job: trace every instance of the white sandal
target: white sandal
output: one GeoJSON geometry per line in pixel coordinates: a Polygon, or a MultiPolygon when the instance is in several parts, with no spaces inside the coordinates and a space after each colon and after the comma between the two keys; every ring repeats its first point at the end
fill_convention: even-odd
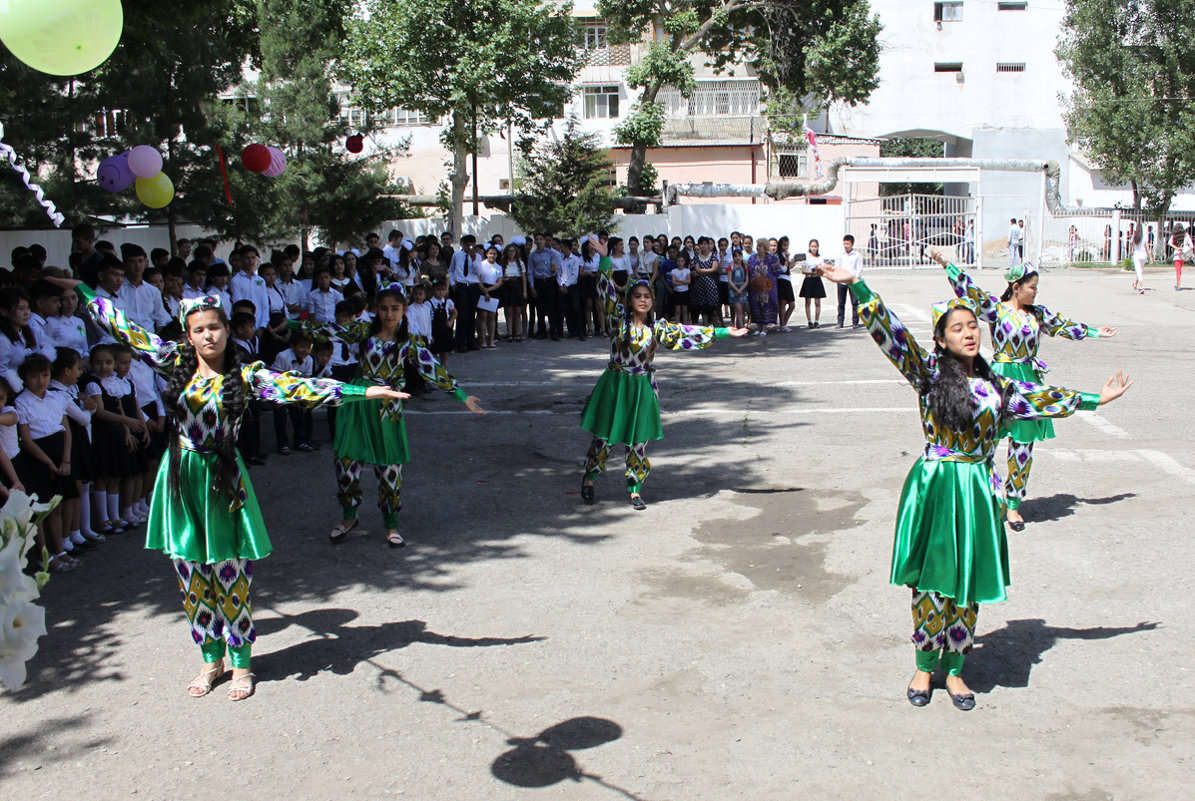
{"type": "Polygon", "coordinates": [[[333,528],[329,535],[329,541],[333,544],[338,544],[343,542],[349,532],[358,525],[360,517],[355,517],[350,521],[343,521],[333,528]]]}
{"type": "Polygon", "coordinates": [[[212,691],[213,685],[223,672],[223,660],[211,668],[204,669],[191,683],[187,689],[189,696],[193,698],[200,698],[208,694],[212,691]]]}
{"type": "Polygon", "coordinates": [[[234,677],[231,681],[228,691],[228,696],[231,701],[241,701],[253,695],[255,687],[254,674],[251,672],[238,677],[234,677]]]}

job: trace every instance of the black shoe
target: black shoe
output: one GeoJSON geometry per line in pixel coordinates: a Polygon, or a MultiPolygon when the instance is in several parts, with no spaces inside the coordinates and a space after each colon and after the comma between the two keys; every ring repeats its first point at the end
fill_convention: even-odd
{"type": "Polygon", "coordinates": [[[289,456],[291,453],[291,449],[287,446],[282,446],[279,450],[279,454],[283,456],[289,456]]]}
{"type": "Polygon", "coordinates": [[[393,549],[405,547],[406,542],[400,534],[396,531],[390,531],[387,536],[387,542],[389,547],[393,549]]]}
{"type": "Polygon", "coordinates": [[[296,447],[297,450],[304,452],[311,452],[315,450],[310,443],[299,443],[296,447]]]}
{"type": "Polygon", "coordinates": [[[953,704],[956,708],[965,711],[969,711],[975,708],[976,704],[974,694],[972,693],[959,694],[957,695],[947,690],[953,704]]]}
{"type": "Polygon", "coordinates": [[[594,493],[595,487],[591,483],[590,485],[582,484],[580,494],[584,504],[591,505],[595,503],[595,497],[594,493]]]}
{"type": "Polygon", "coordinates": [[[473,343],[468,346],[468,350],[471,351],[477,351],[481,349],[480,345],[473,343]]]}
{"type": "Polygon", "coordinates": [[[1022,532],[1025,528],[1025,524],[1023,520],[1019,521],[1009,521],[1008,525],[1011,530],[1015,532],[1022,532]]]}
{"type": "Polygon", "coordinates": [[[633,509],[637,511],[645,510],[647,507],[641,496],[636,494],[630,496],[630,503],[633,509]]]}
{"type": "Polygon", "coordinates": [[[555,342],[560,341],[561,337],[557,335],[553,335],[550,337],[551,341],[555,342]]]}
{"type": "Polygon", "coordinates": [[[251,457],[245,461],[250,466],[254,466],[256,467],[265,466],[266,462],[262,459],[258,457],[251,457]]]}
{"type": "Polygon", "coordinates": [[[587,336],[585,335],[580,335],[579,337],[579,341],[583,342],[587,340],[587,336]]]}
{"type": "Polygon", "coordinates": [[[927,689],[923,691],[916,691],[910,687],[907,690],[907,697],[910,704],[916,707],[923,707],[929,705],[931,698],[931,690],[927,689]]]}

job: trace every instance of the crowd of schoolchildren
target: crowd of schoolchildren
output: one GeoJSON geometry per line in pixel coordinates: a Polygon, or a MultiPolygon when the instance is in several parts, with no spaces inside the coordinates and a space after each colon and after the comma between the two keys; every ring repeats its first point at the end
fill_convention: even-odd
{"type": "MultiPolygon", "coordinates": [[[[304,252],[292,245],[264,256],[252,245],[237,245],[225,260],[215,257],[215,242],[178,240],[175,253],[126,243],[117,249],[87,224],[74,228],[69,268],[48,266],[43,246],[14,249],[11,270],[0,270],[0,494],[16,487],[45,500],[57,494],[64,499],[40,528],[53,571],[74,570],[80,553],[147,521],[155,472],[168,444],[163,379],[80,313],[77,294],[44,279],[52,276],[81,278],[141,327],[171,340],[183,335],[178,315],[181,300],[207,295],[220,296],[243,361],[262,361],[276,370],[350,381],[358,371],[357,345],[334,339],[312,343],[292,321],[307,319],[344,326],[371,317],[370,302],[379,289],[398,283],[408,298],[407,321],[410,332],[426,339],[436,357],[445,363],[453,352],[497,348],[499,309],[504,313],[506,341],[541,338],[600,336],[613,327],[596,292],[599,259],[587,242],[537,235],[504,243],[499,235],[480,248],[472,235],[455,244],[450,234],[409,239],[392,230],[385,245],[372,233],[361,250],[304,252]]],[[[655,288],[658,313],[678,322],[749,327],[755,336],[786,331],[798,297],[804,299],[807,327],[817,328],[825,290],[814,269],[826,261],[815,239],[797,254],[786,238],[758,239],[736,233],[724,238],[606,237],[617,287],[645,279],[655,288]]],[[[246,464],[263,465],[262,422],[271,415],[279,455],[318,450],[311,411],[254,401],[244,419],[237,441],[246,464]]],[[[848,235],[840,259],[859,273],[862,263],[848,235]]],[[[412,369],[407,390],[419,392],[423,381],[412,369]]],[[[839,297],[838,323],[844,323],[845,298],[839,297]]],[[[327,416],[334,431],[335,408],[327,416]]]]}

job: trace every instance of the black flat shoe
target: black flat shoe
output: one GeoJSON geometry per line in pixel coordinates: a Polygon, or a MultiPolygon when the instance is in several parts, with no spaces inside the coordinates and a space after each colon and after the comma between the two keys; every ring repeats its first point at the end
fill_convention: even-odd
{"type": "Polygon", "coordinates": [[[929,705],[931,698],[931,690],[927,689],[923,691],[916,691],[910,687],[907,690],[907,698],[910,704],[916,707],[923,707],[929,705]]]}
{"type": "Polygon", "coordinates": [[[590,505],[595,504],[594,485],[587,485],[583,484],[580,493],[582,499],[585,504],[590,505]]]}
{"type": "Polygon", "coordinates": [[[953,704],[956,708],[965,711],[969,711],[975,708],[976,704],[974,694],[972,693],[959,694],[957,695],[947,690],[953,704]]]}
{"type": "Polygon", "coordinates": [[[640,511],[644,510],[648,507],[640,495],[632,495],[630,498],[630,502],[633,509],[640,511]]]}
{"type": "Polygon", "coordinates": [[[1011,530],[1015,532],[1019,532],[1024,531],[1025,527],[1024,520],[1020,521],[1009,521],[1008,525],[1011,530]]]}
{"type": "Polygon", "coordinates": [[[387,542],[389,547],[393,549],[405,547],[406,542],[400,534],[396,531],[390,531],[387,535],[387,542]]]}

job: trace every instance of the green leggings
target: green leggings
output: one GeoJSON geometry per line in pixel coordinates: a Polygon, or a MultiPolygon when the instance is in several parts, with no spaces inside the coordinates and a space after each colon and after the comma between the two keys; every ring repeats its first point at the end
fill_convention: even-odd
{"type": "Polygon", "coordinates": [[[932,672],[940,665],[942,670],[953,676],[960,676],[966,656],[961,653],[942,650],[928,651],[917,650],[916,655],[916,662],[918,670],[932,672]]]}
{"type": "Polygon", "coordinates": [[[238,647],[227,648],[226,643],[223,639],[207,641],[200,646],[205,663],[213,663],[222,659],[227,651],[230,655],[232,666],[239,669],[249,668],[252,644],[248,643],[238,647]]]}

